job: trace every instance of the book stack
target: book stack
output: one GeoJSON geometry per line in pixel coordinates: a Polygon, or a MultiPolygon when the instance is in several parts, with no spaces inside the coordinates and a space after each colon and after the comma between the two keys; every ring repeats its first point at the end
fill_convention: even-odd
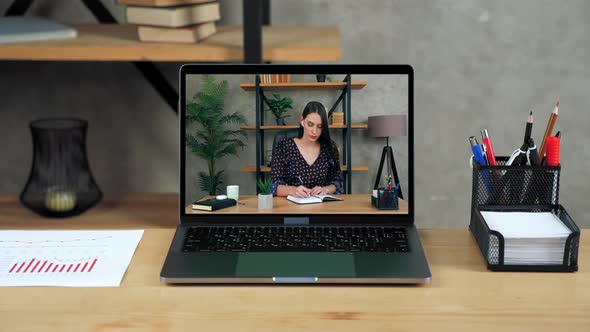
{"type": "Polygon", "coordinates": [[[262,74],[258,75],[260,76],[261,83],[265,84],[270,83],[290,83],[291,81],[291,74],[262,74]]]}
{"type": "Polygon", "coordinates": [[[220,11],[218,2],[209,0],[119,0],[120,3],[128,5],[126,9],[126,15],[128,23],[137,24],[139,40],[143,42],[153,42],[196,43],[216,33],[216,21],[220,19],[220,11]]]}
{"type": "Polygon", "coordinates": [[[500,212],[482,211],[481,213],[490,230],[498,231],[504,238],[504,264],[509,265],[558,265],[563,263],[565,246],[568,237],[572,232],[557,216],[550,212],[500,212]]]}
{"type": "Polygon", "coordinates": [[[332,124],[335,125],[343,125],[344,123],[344,113],[342,112],[333,112],[332,115],[332,124]]]}

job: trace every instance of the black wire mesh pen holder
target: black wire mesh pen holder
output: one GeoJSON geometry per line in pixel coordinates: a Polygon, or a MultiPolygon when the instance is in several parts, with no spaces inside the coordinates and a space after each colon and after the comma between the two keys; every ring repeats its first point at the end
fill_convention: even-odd
{"type": "Polygon", "coordinates": [[[21,203],[43,217],[66,217],[78,215],[95,205],[102,197],[102,193],[95,182],[89,167],[86,150],[86,140],[87,122],[81,119],[67,118],[55,118],[33,121],[30,125],[33,141],[33,162],[28,180],[20,197],[21,203]]]}
{"type": "Polygon", "coordinates": [[[473,172],[472,206],[483,205],[553,205],[558,204],[559,198],[559,185],[561,166],[506,166],[507,157],[498,157],[498,166],[482,166],[478,164],[474,165],[473,172]]]}
{"type": "Polygon", "coordinates": [[[471,215],[469,228],[474,237],[487,264],[488,269],[496,271],[574,272],[578,270],[577,260],[580,231],[571,217],[559,202],[559,190],[561,165],[555,166],[506,166],[508,157],[497,157],[498,166],[482,166],[476,163],[473,168],[471,215]],[[551,265],[537,264],[504,264],[504,237],[499,232],[489,229],[481,213],[483,211],[510,212],[552,212],[572,232],[566,240],[562,264],[551,265]]]}
{"type": "Polygon", "coordinates": [[[394,187],[389,189],[385,188],[381,188],[375,189],[376,196],[371,196],[371,202],[374,207],[381,210],[399,210],[398,189],[394,187]]]}

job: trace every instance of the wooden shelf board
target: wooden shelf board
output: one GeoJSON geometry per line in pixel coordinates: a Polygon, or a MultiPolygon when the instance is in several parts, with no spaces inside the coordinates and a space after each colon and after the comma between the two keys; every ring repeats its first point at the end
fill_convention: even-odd
{"type": "MultiPolygon", "coordinates": [[[[197,44],[151,43],[143,43],[138,40],[136,25],[120,24],[67,24],[77,29],[79,37],[66,40],[4,44],[0,48],[0,60],[59,61],[152,61],[239,62],[243,61],[243,30],[241,26],[218,26],[218,33],[197,44]]],[[[338,27],[308,27],[264,26],[263,31],[263,49],[262,62],[337,62],[341,54],[338,27]]]]}
{"type": "MultiPolygon", "coordinates": [[[[260,127],[261,130],[274,130],[295,129],[300,127],[296,125],[279,126],[273,125],[265,125],[260,127]]],[[[351,127],[353,129],[368,129],[368,124],[352,124],[351,127]]],[[[346,128],[346,125],[329,125],[330,130],[331,129],[342,129],[346,128]]],[[[256,126],[240,126],[240,129],[249,130],[256,130],[256,126]]]]}
{"type": "MultiPolygon", "coordinates": [[[[240,169],[241,172],[254,172],[256,171],[256,167],[254,166],[248,166],[240,169]]],[[[353,166],[352,169],[354,171],[368,171],[368,166],[353,166]]],[[[270,172],[271,168],[267,166],[261,166],[261,172],[270,172]]],[[[341,171],[346,172],[349,168],[346,166],[341,166],[341,171]]]]}
{"type": "MultiPolygon", "coordinates": [[[[260,84],[260,86],[266,90],[341,90],[346,86],[346,82],[293,82],[289,83],[268,83],[260,84]]],[[[355,90],[359,90],[365,87],[369,83],[366,81],[356,81],[351,83],[351,89],[355,90]]],[[[243,90],[250,91],[255,90],[255,83],[243,83],[239,85],[243,90]]]]}

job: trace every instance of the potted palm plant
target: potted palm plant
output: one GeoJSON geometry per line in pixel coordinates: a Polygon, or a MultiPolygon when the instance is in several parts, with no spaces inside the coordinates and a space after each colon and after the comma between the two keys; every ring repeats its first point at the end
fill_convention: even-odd
{"type": "Polygon", "coordinates": [[[246,136],[242,130],[235,129],[235,125],[247,124],[244,116],[238,112],[227,114],[223,112],[225,99],[227,93],[228,83],[224,80],[218,83],[212,75],[203,75],[201,89],[186,105],[186,121],[187,131],[186,144],[195,155],[206,161],[208,170],[199,172],[199,181],[200,189],[207,192],[211,195],[215,195],[223,181],[222,176],[223,170],[218,170],[219,161],[224,157],[238,154],[238,148],[242,148],[246,145],[242,142],[246,136]],[[191,133],[190,129],[195,129],[191,133]]]}
{"type": "Polygon", "coordinates": [[[258,209],[273,209],[273,196],[271,193],[272,180],[269,178],[264,179],[257,179],[257,185],[259,190],[258,199],[258,209]]]}
{"type": "Polygon", "coordinates": [[[285,112],[290,109],[293,109],[292,105],[293,101],[291,97],[284,97],[278,93],[273,93],[274,99],[268,99],[267,102],[268,107],[267,111],[271,111],[275,117],[277,125],[286,125],[285,118],[291,115],[284,115],[285,112]]]}

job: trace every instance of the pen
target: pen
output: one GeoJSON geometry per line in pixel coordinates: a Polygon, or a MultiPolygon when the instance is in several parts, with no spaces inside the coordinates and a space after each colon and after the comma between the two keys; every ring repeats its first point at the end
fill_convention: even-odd
{"type": "Polygon", "coordinates": [[[514,165],[517,166],[521,164],[524,157],[526,157],[526,154],[529,147],[529,143],[527,142],[520,147],[520,149],[515,151],[505,165],[508,166],[514,165]]]}
{"type": "MultiPolygon", "coordinates": [[[[302,180],[300,176],[297,176],[298,180],[299,179],[301,186],[304,186],[304,182],[302,180]]],[[[307,198],[308,197],[311,195],[307,194],[307,198]]]]}
{"type": "Polygon", "coordinates": [[[552,136],[548,137],[547,138],[546,164],[549,166],[558,166],[560,162],[560,137],[552,136]]]}
{"type": "Polygon", "coordinates": [[[533,165],[539,165],[539,158],[537,148],[532,138],[529,138],[528,145],[529,156],[530,164],[533,165]]]}
{"type": "Polygon", "coordinates": [[[549,136],[550,136],[554,126],[557,120],[559,109],[559,102],[558,100],[551,114],[543,137],[539,151],[539,158],[544,158],[546,150],[546,141],[549,136]]]}
{"type": "Polygon", "coordinates": [[[486,153],[486,149],[484,144],[480,144],[481,150],[483,152],[483,156],[485,161],[486,166],[487,165],[489,164],[486,153]]]}
{"type": "MultiPolygon", "coordinates": [[[[525,185],[526,189],[525,189],[523,197],[521,197],[520,202],[522,204],[536,204],[538,197],[538,193],[536,189],[538,185],[539,180],[539,176],[536,171],[531,171],[531,175],[525,185]]],[[[536,166],[540,165],[537,148],[533,139],[529,138],[528,147],[529,161],[531,166],[536,166]]]]}
{"type": "Polygon", "coordinates": [[[480,165],[485,166],[486,162],[483,155],[482,150],[475,137],[471,136],[470,138],[469,136],[469,140],[473,154],[475,161],[479,163],[480,165]]]}
{"type": "MultiPolygon", "coordinates": [[[[485,152],[485,146],[479,144],[474,136],[470,136],[469,139],[475,161],[482,166],[488,165],[484,158],[483,149],[485,152]]],[[[487,170],[483,170],[478,173],[480,173],[485,186],[489,194],[491,191],[491,185],[488,172],[487,170]]]]}
{"type": "Polygon", "coordinates": [[[389,190],[391,189],[391,185],[392,181],[391,177],[389,175],[386,185],[386,189],[389,190]]]}
{"type": "Polygon", "coordinates": [[[497,165],[494,152],[492,143],[488,133],[487,129],[481,130],[482,140],[486,147],[486,154],[488,158],[489,165],[493,166],[497,165]]]}
{"type": "Polygon", "coordinates": [[[531,135],[533,124],[533,111],[531,110],[528,117],[525,129],[524,143],[526,143],[528,144],[530,137],[531,139],[531,135]]]}

